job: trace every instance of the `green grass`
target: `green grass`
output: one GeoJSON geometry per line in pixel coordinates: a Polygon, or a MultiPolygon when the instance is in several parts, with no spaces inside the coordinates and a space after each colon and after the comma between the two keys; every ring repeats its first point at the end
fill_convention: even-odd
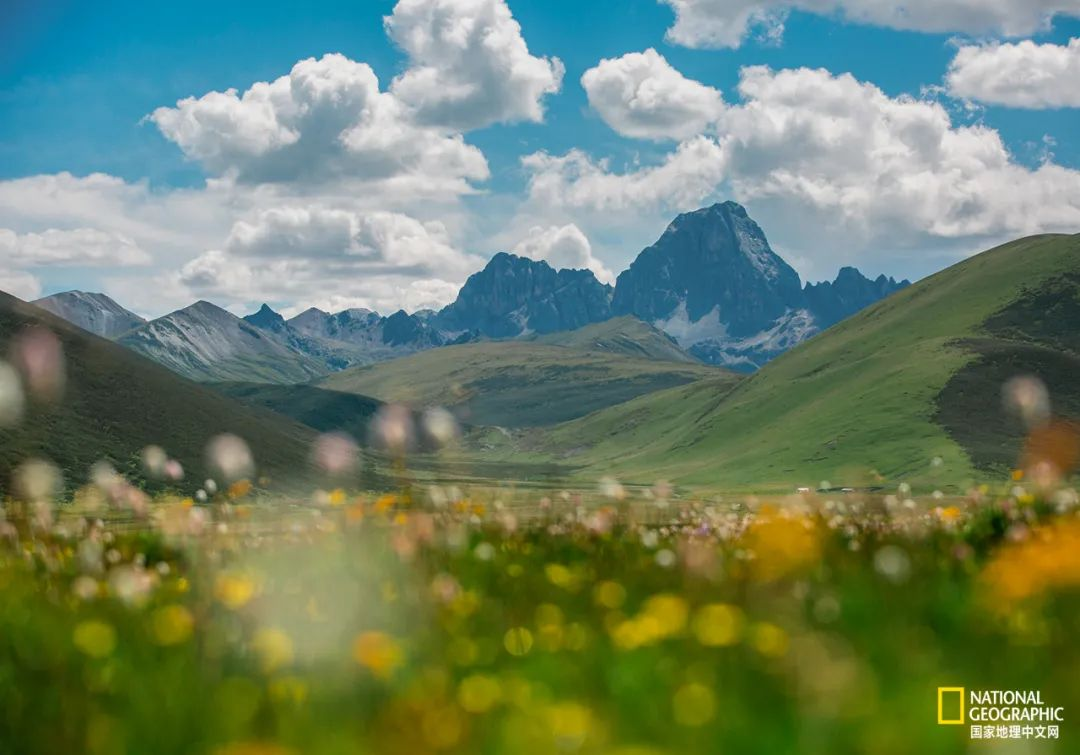
{"type": "MultiPolygon", "coordinates": [[[[1037,236],[1013,242],[962,262],[884,300],[788,352],[740,384],[704,381],[643,397],[560,426],[507,456],[571,458],[589,474],[616,474],[640,482],[661,476],[683,484],[762,489],[818,484],[822,480],[848,485],[903,478],[935,485],[944,480],[960,485],[978,474],[969,456],[935,419],[937,398],[953,376],[978,356],[960,340],[978,335],[982,322],[1020,298],[1025,290],[1080,269],[1080,236],[1037,236]],[[941,465],[930,467],[935,456],[941,465]]],[[[1001,412],[1000,400],[983,409],[985,413],[1001,412]]]]}
{"type": "Polygon", "coordinates": [[[13,338],[31,326],[46,327],[60,338],[66,364],[66,388],[59,403],[31,403],[25,420],[16,428],[0,429],[0,485],[7,491],[13,469],[29,457],[43,457],[62,467],[68,486],[84,484],[91,465],[100,460],[110,460],[118,469],[137,477],[141,476],[138,460],[142,449],[151,444],[162,445],[171,456],[181,462],[187,473],[182,489],[196,489],[208,474],[203,451],[208,440],[225,431],[246,439],[262,472],[274,476],[287,471],[294,476],[300,460],[306,459],[313,431],[278,415],[246,407],[210,389],[183,378],[161,366],[118,345],[92,335],[48,313],[4,294],[0,294],[0,353],[9,353],[13,338]]]}
{"type": "Polygon", "coordinates": [[[305,384],[295,385],[276,385],[260,383],[210,383],[210,387],[247,405],[259,407],[281,414],[313,429],[323,432],[344,432],[361,442],[366,441],[370,420],[384,403],[366,396],[329,390],[305,384]]]}
{"type": "Polygon", "coordinates": [[[534,342],[580,349],[662,361],[669,361],[699,364],[699,360],[681,349],[671,337],[653,326],[633,316],[622,316],[574,330],[532,337],[534,342]]]}
{"type": "Polygon", "coordinates": [[[470,497],[437,507],[423,500],[356,494],[337,507],[253,506],[241,500],[191,507],[165,497],[152,504],[153,516],[136,528],[94,510],[62,514],[58,527],[32,533],[23,519],[0,542],[0,738],[5,753],[119,755],[343,755],[347,753],[438,755],[692,755],[699,753],[938,755],[973,752],[969,727],[936,724],[937,687],[1040,691],[1045,705],[1065,708],[1058,738],[1011,743],[1025,752],[1075,753],[1080,663],[1080,565],[1076,508],[1009,496],[1007,480],[982,502],[920,500],[910,509],[878,497],[844,496],[851,509],[811,496],[782,512],[729,497],[727,505],[672,500],[666,510],[637,495],[617,503],[577,491],[542,508],[537,496],[470,497]]]}
{"type": "Polygon", "coordinates": [[[445,347],[375,365],[348,370],[328,377],[320,384],[327,389],[368,395],[383,401],[404,403],[417,408],[439,405],[453,409],[465,424],[510,427],[532,427],[562,422],[645,394],[708,377],[727,384],[739,379],[731,373],[700,364],[654,360],[627,356],[607,350],[592,351],[529,341],[497,341],[445,347]]]}

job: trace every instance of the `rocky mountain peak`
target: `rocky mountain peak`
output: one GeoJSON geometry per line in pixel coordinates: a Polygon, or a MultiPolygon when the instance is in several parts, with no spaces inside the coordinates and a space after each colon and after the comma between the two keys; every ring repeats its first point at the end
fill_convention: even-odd
{"type": "Polygon", "coordinates": [[[590,270],[555,270],[546,262],[502,252],[494,255],[485,268],[469,277],[455,301],[439,312],[431,321],[450,334],[471,331],[493,338],[505,338],[533,332],[544,333],[572,329],[610,318],[611,288],[599,282],[590,270]]]}
{"type": "Polygon", "coordinates": [[[144,319],[124,308],[105,294],[79,291],[67,291],[35,300],[33,304],[94,334],[107,338],[113,339],[145,323],[144,319]]]}
{"type": "Polygon", "coordinates": [[[273,332],[281,332],[285,330],[286,324],[284,317],[264,303],[256,313],[245,316],[243,319],[250,324],[256,327],[273,332]]]}
{"type": "Polygon", "coordinates": [[[763,231],[748,215],[743,207],[733,202],[726,202],[677,216],[653,246],[646,248],[617,280],[613,308],[617,314],[634,314],[650,322],[662,321],[674,317],[694,323],[714,314],[733,335],[752,334],[801,303],[801,284],[798,274],[771,249],[763,231]]]}

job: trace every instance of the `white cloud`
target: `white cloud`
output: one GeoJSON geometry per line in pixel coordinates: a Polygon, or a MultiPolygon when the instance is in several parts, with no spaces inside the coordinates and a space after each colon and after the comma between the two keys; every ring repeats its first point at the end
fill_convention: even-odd
{"type": "Polygon", "coordinates": [[[543,121],[542,97],[559,91],[564,71],[561,60],[531,56],[518,24],[504,0],[399,0],[391,15],[384,19],[388,35],[409,57],[410,66],[392,82],[391,93],[414,110],[420,122],[466,130],[501,122],[543,121]]]}
{"type": "Polygon", "coordinates": [[[650,139],[684,139],[703,133],[722,111],[724,106],[721,93],[716,89],[687,78],[669,64],[663,56],[651,48],[641,53],[630,53],[614,59],[605,59],[584,73],[581,80],[591,105],[609,126],[622,135],[650,139]]]}
{"type": "Polygon", "coordinates": [[[46,268],[101,268],[117,266],[144,266],[150,263],[150,256],[129,238],[123,235],[90,228],[60,229],[48,229],[41,232],[19,233],[7,228],[0,228],[0,289],[23,299],[38,298],[42,288],[40,280],[31,270],[46,268]]]}
{"type": "Polygon", "coordinates": [[[909,248],[940,249],[950,241],[1008,237],[1053,230],[1073,232],[1080,226],[1080,172],[1047,162],[1033,170],[1014,161],[995,130],[982,126],[955,126],[943,105],[904,96],[892,98],[873,85],[823,70],[799,69],[776,71],[761,66],[742,69],[739,93],[743,102],[727,107],[717,120],[715,140],[700,136],[680,145],[661,165],[616,173],[576,150],[560,157],[539,153],[525,159],[533,199],[558,206],[590,210],[690,209],[720,191],[765,210],[766,225],[810,257],[909,248]]]}
{"type": "Polygon", "coordinates": [[[70,230],[49,229],[39,233],[18,234],[8,229],[0,228],[0,257],[7,265],[17,267],[94,267],[120,265],[147,265],[151,258],[128,237],[91,228],[78,228],[70,230]]]}
{"type": "Polygon", "coordinates": [[[699,136],[680,144],[660,165],[634,168],[621,173],[612,172],[607,161],[595,161],[582,151],[575,149],[559,157],[541,151],[522,158],[523,167],[529,172],[529,198],[546,205],[586,208],[595,211],[624,211],[642,207],[683,207],[703,199],[713,192],[724,176],[725,156],[720,146],[714,139],[699,136]]]}
{"type": "Polygon", "coordinates": [[[30,301],[40,297],[42,288],[39,280],[33,275],[25,271],[15,270],[0,266],[0,290],[26,301],[30,301]]]}
{"type": "Polygon", "coordinates": [[[469,181],[485,180],[489,174],[485,158],[478,149],[465,143],[461,134],[418,124],[397,97],[380,91],[378,79],[370,67],[335,53],[299,61],[288,74],[270,82],[256,82],[241,95],[232,89],[179,100],[174,108],[160,107],[149,116],[165,137],[175,142],[188,157],[201,163],[209,172],[245,183],[283,183],[316,184],[332,181],[375,182],[407,179],[453,193],[470,191],[469,181]]]}
{"type": "Polygon", "coordinates": [[[822,15],[837,15],[852,22],[904,30],[940,33],[1001,34],[1008,36],[1023,36],[1048,28],[1054,15],[1080,16],[1080,0],[910,0],[900,3],[895,0],[659,0],[673,8],[677,19],[667,34],[668,41],[690,47],[737,47],[756,30],[773,39],[782,35],[784,22],[788,13],[795,10],[822,15]]]}
{"type": "Polygon", "coordinates": [[[1067,45],[1039,44],[1026,40],[1013,44],[966,45],[959,48],[949,68],[946,78],[947,91],[954,97],[1011,107],[1038,109],[1068,107],[1080,107],[1080,38],[1072,38],[1067,45]]]}
{"type": "MultiPolygon", "coordinates": [[[[336,211],[350,218],[368,216],[381,212],[415,217],[431,230],[428,234],[452,247],[446,239],[467,234],[469,218],[457,198],[382,187],[377,192],[347,182],[323,187],[255,186],[216,180],[199,189],[152,190],[146,182],[131,183],[101,173],[83,177],[63,173],[0,181],[0,228],[7,226],[21,234],[42,233],[49,228],[78,228],[91,224],[100,231],[127,238],[152,258],[151,266],[100,266],[82,275],[81,286],[102,290],[144,316],[156,316],[186,305],[201,294],[184,285],[177,271],[206,249],[231,249],[226,243],[231,236],[240,237],[244,224],[255,225],[266,235],[270,222],[256,223],[263,213],[284,208],[315,208],[312,226],[277,243],[292,244],[315,259],[313,265],[328,264],[315,243],[307,243],[302,234],[315,235],[319,222],[330,225],[336,211]]],[[[305,291],[300,283],[289,286],[290,300],[306,306],[328,301],[325,287],[344,290],[349,281],[324,281],[317,270],[307,275],[312,287],[305,291]]],[[[425,301],[423,278],[399,276],[394,283],[419,301],[425,301]]],[[[232,308],[247,305],[247,300],[231,299],[223,286],[214,296],[217,303],[232,308]]],[[[383,287],[379,301],[395,301],[393,290],[383,287]]],[[[417,244],[418,254],[439,251],[436,246],[417,244]]],[[[358,226],[358,244],[369,227],[358,226]]],[[[375,283],[365,280],[363,290],[374,290],[375,283]]],[[[242,262],[251,265],[252,256],[242,262]]]]}
{"type": "Polygon", "coordinates": [[[223,297],[234,302],[253,303],[260,301],[304,301],[304,307],[335,302],[387,311],[439,306],[449,302],[466,276],[483,265],[483,260],[460,252],[451,244],[445,228],[440,223],[423,223],[404,214],[380,211],[361,213],[318,207],[275,207],[235,224],[223,249],[207,251],[182,267],[178,280],[196,295],[223,297]]]}
{"type": "Polygon", "coordinates": [[[579,227],[573,224],[560,226],[535,226],[530,228],[526,236],[512,249],[516,254],[536,260],[544,260],[556,269],[589,269],[602,282],[612,284],[615,280],[614,274],[608,269],[593,254],[589,240],[579,227]]]}

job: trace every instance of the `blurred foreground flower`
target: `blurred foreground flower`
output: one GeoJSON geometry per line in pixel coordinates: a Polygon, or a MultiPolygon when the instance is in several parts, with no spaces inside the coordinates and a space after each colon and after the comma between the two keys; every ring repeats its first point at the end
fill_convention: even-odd
{"type": "Polygon", "coordinates": [[[66,381],[66,376],[63,352],[61,342],[52,331],[42,327],[32,327],[19,334],[12,343],[12,359],[22,373],[27,392],[35,399],[42,402],[57,402],[62,397],[66,381]]]}
{"type": "Polygon", "coordinates": [[[168,605],[155,610],[151,619],[151,625],[154,638],[158,644],[166,646],[181,644],[191,637],[194,623],[191,613],[184,606],[178,605],[168,605]]]}
{"type": "Polygon", "coordinates": [[[219,575],[215,583],[215,597],[228,608],[235,610],[242,608],[254,597],[256,590],[256,585],[250,577],[240,574],[226,574],[219,575]]]}
{"type": "Polygon", "coordinates": [[[770,582],[792,575],[809,567],[817,562],[821,554],[819,534],[813,520],[801,514],[785,515],[766,506],[751,523],[743,539],[743,545],[752,558],[750,566],[752,576],[761,581],[770,582]]]}
{"type": "Polygon", "coordinates": [[[111,655],[117,644],[116,630],[109,624],[96,620],[87,620],[76,625],[73,635],[73,642],[76,648],[92,658],[103,658],[111,655]]]}
{"type": "Polygon", "coordinates": [[[25,402],[21,380],[16,370],[8,363],[0,360],[0,428],[13,427],[23,419],[25,402]]]}
{"type": "Polygon", "coordinates": [[[403,455],[411,448],[415,435],[412,414],[407,407],[395,404],[389,404],[381,407],[376,413],[371,422],[370,429],[372,445],[379,449],[395,455],[403,455]]]}
{"type": "Polygon", "coordinates": [[[59,493],[62,486],[62,480],[59,468],[47,460],[39,459],[31,459],[19,465],[14,474],[13,486],[15,494],[22,500],[28,502],[51,502],[59,493]]]}
{"type": "Polygon", "coordinates": [[[353,642],[352,651],[353,659],[360,665],[368,670],[376,677],[385,680],[390,678],[399,666],[403,663],[404,655],[399,643],[392,637],[382,632],[374,631],[368,631],[357,636],[353,642]]]}
{"type": "Polygon", "coordinates": [[[312,452],[312,459],[316,468],[322,472],[334,477],[345,476],[355,471],[359,463],[359,448],[355,440],[350,436],[344,433],[335,432],[320,435],[315,441],[312,452]]]}
{"type": "Polygon", "coordinates": [[[1080,587],[1080,521],[1070,519],[1035,528],[1025,540],[1003,546],[986,565],[981,576],[987,604],[995,610],[1006,612],[1012,611],[1018,603],[1041,598],[1048,592],[1080,587]]]}
{"type": "Polygon", "coordinates": [[[1028,375],[1013,377],[1004,384],[1002,392],[1003,403],[1007,409],[1020,417],[1026,427],[1030,428],[1046,422],[1050,417],[1050,400],[1048,392],[1043,381],[1036,377],[1028,375]]]}
{"type": "Polygon", "coordinates": [[[431,407],[424,412],[422,418],[422,426],[426,439],[437,448],[441,448],[458,438],[460,432],[457,421],[451,412],[442,407],[431,407]]]}
{"type": "Polygon", "coordinates": [[[231,434],[222,434],[211,440],[206,449],[206,460],[208,465],[220,478],[225,484],[231,484],[241,480],[251,478],[254,473],[254,459],[246,442],[238,436],[231,434]]]}

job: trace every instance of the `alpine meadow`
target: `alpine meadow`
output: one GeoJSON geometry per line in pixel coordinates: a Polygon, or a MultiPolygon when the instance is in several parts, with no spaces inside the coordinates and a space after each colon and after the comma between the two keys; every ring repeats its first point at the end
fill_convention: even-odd
{"type": "Polygon", "coordinates": [[[0,754],[122,755],[556,755],[1072,753],[1080,750],[1080,106],[1080,6],[1077,1],[681,0],[409,0],[161,4],[40,0],[0,8],[0,754]]]}

